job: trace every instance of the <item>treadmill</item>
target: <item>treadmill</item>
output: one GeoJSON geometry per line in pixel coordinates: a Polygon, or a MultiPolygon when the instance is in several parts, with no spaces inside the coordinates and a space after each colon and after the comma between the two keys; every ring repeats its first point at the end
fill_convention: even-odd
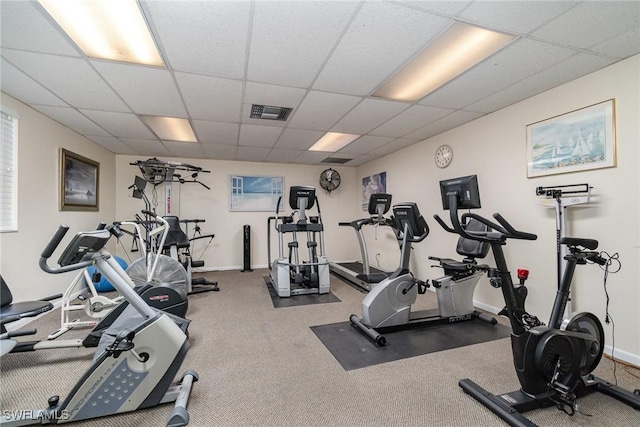
{"type": "Polygon", "coordinates": [[[364,291],[369,291],[377,284],[388,277],[389,273],[370,266],[368,256],[366,244],[362,231],[362,227],[366,225],[373,225],[394,226],[392,219],[383,217],[391,207],[392,196],[390,194],[378,193],[370,196],[368,207],[368,212],[371,217],[359,219],[349,222],[340,222],[338,226],[346,226],[351,227],[355,230],[360,247],[362,263],[358,261],[337,263],[335,262],[329,263],[330,271],[357,288],[364,291]]]}

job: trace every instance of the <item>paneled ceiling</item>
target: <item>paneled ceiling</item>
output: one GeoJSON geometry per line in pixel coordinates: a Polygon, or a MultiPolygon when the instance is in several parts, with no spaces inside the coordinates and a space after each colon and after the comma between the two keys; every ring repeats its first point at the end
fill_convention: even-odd
{"type": "Polygon", "coordinates": [[[360,165],[602,68],[640,52],[640,1],[183,1],[139,1],[166,66],[158,68],[91,59],[82,53],[37,2],[1,0],[1,90],[116,154],[132,155],[307,164],[346,162],[347,167],[360,165]],[[516,35],[515,42],[417,102],[395,102],[370,96],[391,75],[455,20],[516,35]],[[199,142],[195,143],[159,140],[140,118],[140,114],[189,118],[199,142]],[[337,153],[306,151],[327,131],[353,133],[363,135],[337,153]],[[281,122],[248,118],[252,103],[294,108],[287,121],[281,122]]]}

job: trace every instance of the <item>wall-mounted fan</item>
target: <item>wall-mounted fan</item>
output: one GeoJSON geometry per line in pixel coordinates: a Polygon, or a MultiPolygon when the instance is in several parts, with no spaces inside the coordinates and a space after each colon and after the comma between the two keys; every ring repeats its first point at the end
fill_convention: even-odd
{"type": "Polygon", "coordinates": [[[320,185],[325,191],[330,192],[338,188],[341,182],[341,178],[340,173],[330,168],[325,170],[320,174],[319,183],[320,185]]]}

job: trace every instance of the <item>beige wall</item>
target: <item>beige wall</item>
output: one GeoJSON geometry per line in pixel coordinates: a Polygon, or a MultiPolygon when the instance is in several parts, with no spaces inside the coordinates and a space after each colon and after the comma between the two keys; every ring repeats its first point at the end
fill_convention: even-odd
{"type": "MultiPolygon", "coordinates": [[[[54,275],[44,273],[38,266],[40,253],[59,225],[65,224],[70,226],[69,236],[80,230],[94,229],[100,221],[112,221],[115,213],[114,199],[115,155],[2,92],[1,104],[19,114],[18,146],[18,232],[0,233],[0,271],[12,290],[15,300],[27,300],[46,296],[64,291],[74,277],[74,273],[54,275]],[[59,148],[64,148],[100,163],[99,212],[63,212],[58,210],[59,198],[59,148]]],[[[61,254],[58,250],[52,258],[56,259],[61,254]]]]}
{"type": "MultiPolygon", "coordinates": [[[[383,158],[357,168],[335,167],[344,178],[341,187],[329,195],[318,191],[325,225],[326,252],[330,260],[358,259],[359,253],[353,230],[336,225],[365,215],[360,206],[360,183],[363,176],[387,171],[388,191],[394,195],[394,202],[416,201],[431,227],[430,237],[415,246],[411,267],[418,278],[436,278],[440,271],[429,266],[428,255],[453,256],[456,238],[440,229],[432,218],[433,213],[442,213],[438,180],[472,174],[479,176],[483,208],[480,213],[487,215],[499,211],[518,228],[538,234],[536,242],[510,242],[506,250],[510,268],[530,268],[528,310],[545,320],[549,316],[555,285],[555,223],[553,210],[538,206],[534,187],[587,182],[594,187],[592,202],[589,206],[569,210],[569,234],[598,239],[602,250],[619,253],[623,269],[609,278],[610,311],[616,323],[616,354],[640,365],[640,310],[639,257],[640,239],[639,142],[640,138],[640,57],[636,56],[383,158]],[[528,124],[615,97],[618,151],[618,164],[616,168],[530,179],[526,178],[525,128],[528,124]],[[443,171],[433,165],[434,151],[442,143],[450,144],[455,152],[453,163],[443,171]]],[[[19,113],[19,232],[0,234],[0,267],[18,299],[31,299],[63,291],[72,278],[72,273],[55,276],[42,273],[37,265],[40,252],[58,225],[62,223],[71,225],[72,230],[91,229],[99,222],[130,218],[143,207],[142,202],[130,197],[129,186],[138,170],[129,163],[146,157],[116,156],[3,93],[2,104],[19,113]],[[58,154],[60,146],[100,162],[100,213],[58,211],[58,154]]],[[[200,175],[211,191],[194,184],[185,184],[174,190],[174,200],[179,196],[179,213],[182,218],[204,218],[203,231],[215,233],[216,237],[204,256],[208,269],[238,268],[242,266],[242,225],[252,226],[252,265],[258,267],[266,266],[266,227],[268,212],[229,212],[229,174],[244,174],[285,176],[285,189],[292,185],[316,185],[323,166],[314,166],[197,160],[185,160],[212,172],[200,175]]],[[[605,303],[601,272],[596,266],[584,266],[577,272],[573,310],[594,312],[603,320],[605,303]]],[[[397,243],[388,229],[366,229],[372,266],[378,252],[381,267],[393,270],[398,264],[397,243]]],[[[482,279],[475,296],[480,307],[502,308],[501,294],[482,279]]],[[[607,339],[611,343],[611,327],[606,325],[607,339]]]]}
{"type": "MultiPolygon", "coordinates": [[[[528,311],[546,321],[550,313],[555,287],[555,210],[537,205],[536,186],[588,183],[594,187],[592,201],[587,207],[569,208],[567,235],[597,239],[600,243],[599,249],[619,254],[623,266],[620,272],[609,276],[608,287],[611,299],[610,312],[616,323],[616,353],[640,365],[640,263],[640,211],[639,145],[640,135],[640,57],[636,56],[417,144],[357,168],[357,179],[383,171],[387,172],[388,191],[394,196],[394,202],[416,201],[431,229],[431,235],[421,243],[414,245],[413,272],[420,278],[437,278],[441,270],[431,268],[427,256],[455,256],[455,237],[441,229],[432,217],[436,213],[446,216],[441,204],[438,184],[439,180],[473,174],[478,175],[483,209],[478,212],[486,216],[498,211],[517,228],[537,234],[538,241],[510,241],[505,250],[511,270],[525,268],[530,269],[528,311]],[[598,170],[528,179],[526,175],[526,125],[613,98],[616,106],[617,167],[598,170]],[[433,162],[434,152],[440,144],[448,144],[454,149],[454,160],[447,169],[438,169],[433,162]]],[[[601,319],[605,318],[605,296],[603,288],[603,271],[593,264],[578,268],[573,287],[573,311],[592,311],[601,319]]],[[[398,262],[398,249],[391,233],[378,231],[378,240],[374,239],[372,230],[368,230],[370,257],[380,252],[382,267],[394,269],[398,262]]],[[[497,309],[503,307],[500,291],[490,287],[484,278],[478,286],[475,297],[480,305],[497,309]]],[[[611,345],[611,326],[605,326],[607,341],[611,345]]]]}
{"type": "MultiPolygon", "coordinates": [[[[341,174],[343,184],[336,190],[327,195],[318,185],[319,175],[327,166],[318,166],[187,159],[169,159],[173,161],[189,163],[210,171],[199,175],[199,179],[212,189],[209,190],[195,183],[172,184],[174,204],[173,209],[181,219],[197,218],[207,220],[201,227],[203,234],[215,233],[216,237],[204,253],[205,269],[241,269],[243,264],[242,236],[243,224],[251,225],[251,261],[254,268],[267,267],[267,218],[275,212],[230,212],[229,207],[230,175],[284,176],[285,196],[289,194],[288,188],[293,185],[310,185],[316,187],[325,229],[325,252],[330,259],[350,259],[358,246],[353,232],[337,225],[341,221],[346,221],[359,214],[352,202],[357,196],[359,190],[356,186],[355,168],[332,167],[341,174]]],[[[116,161],[116,216],[120,219],[130,219],[144,207],[143,200],[131,198],[131,191],[127,189],[134,181],[135,174],[140,175],[139,169],[129,163],[148,158],[140,156],[117,156],[116,161]]],[[[157,194],[157,212],[164,214],[164,185],[156,186],[157,194]]],[[[118,254],[128,261],[130,257],[122,251],[131,247],[131,239],[124,238],[123,247],[118,246],[118,254]]],[[[277,256],[277,234],[272,232],[272,262],[277,256]]],[[[194,255],[200,255],[205,246],[203,242],[194,249],[194,255]]],[[[148,185],[146,191],[149,199],[153,199],[153,187],[148,185]]],[[[291,211],[287,206],[286,213],[291,211]]],[[[317,212],[312,208],[311,213],[317,212]]]]}

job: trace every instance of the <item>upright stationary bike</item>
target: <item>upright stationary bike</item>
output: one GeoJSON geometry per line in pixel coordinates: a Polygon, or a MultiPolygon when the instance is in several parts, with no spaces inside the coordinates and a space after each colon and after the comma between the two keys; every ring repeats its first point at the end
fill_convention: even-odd
{"type": "Polygon", "coordinates": [[[592,262],[602,265],[607,262],[595,251],[599,243],[595,240],[565,237],[559,241],[568,248],[565,272],[556,296],[548,326],[525,311],[525,292],[516,292],[502,249],[509,239],[535,240],[538,236],[516,230],[499,214],[493,214],[497,224],[477,214],[465,213],[460,219],[457,212],[458,204],[465,200],[474,189],[464,188],[459,180],[441,181],[442,198],[447,200],[450,213],[451,227],[436,215],[435,219],[446,230],[469,239],[485,242],[491,245],[496,264],[496,268],[488,268],[488,274],[492,287],[501,288],[506,305],[505,310],[512,328],[511,340],[514,364],[521,388],[513,392],[494,395],[467,378],[458,383],[465,391],[512,426],[536,426],[521,413],[531,410],[555,405],[570,415],[576,412],[578,397],[590,392],[598,391],[611,396],[636,409],[640,409],[640,390],[629,392],[592,375],[603,354],[604,346],[604,333],[601,323],[595,315],[585,312],[576,314],[563,323],[562,318],[569,296],[575,266],[592,262]],[[473,232],[465,230],[464,224],[472,218],[490,227],[493,231],[473,232]]]}

